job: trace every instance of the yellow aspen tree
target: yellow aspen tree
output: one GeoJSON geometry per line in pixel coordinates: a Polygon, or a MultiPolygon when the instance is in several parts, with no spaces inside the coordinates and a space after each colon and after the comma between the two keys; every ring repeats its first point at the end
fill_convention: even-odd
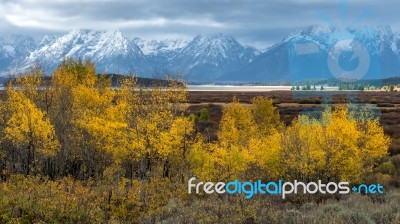
{"type": "Polygon", "coordinates": [[[321,142],[320,140],[323,128],[319,122],[313,119],[311,119],[305,116],[301,116],[291,124],[292,125],[285,130],[282,135],[281,150],[281,157],[282,167],[284,170],[286,178],[293,179],[309,180],[314,178],[318,172],[323,166],[323,159],[324,153],[321,147],[321,142]]]}
{"type": "Polygon", "coordinates": [[[28,149],[28,164],[27,173],[29,174],[32,168],[36,169],[36,155],[47,157],[54,156],[59,148],[59,143],[55,135],[54,127],[43,111],[36,107],[34,103],[23,95],[22,93],[15,90],[10,86],[7,91],[7,106],[10,111],[11,115],[6,122],[4,130],[5,136],[5,140],[12,142],[16,147],[28,149]],[[33,167],[29,166],[33,165],[33,167]]]}
{"type": "Polygon", "coordinates": [[[239,102],[235,97],[232,103],[228,107],[224,109],[222,118],[221,119],[220,129],[218,134],[218,138],[222,143],[230,145],[247,146],[248,144],[248,140],[256,134],[256,126],[255,122],[253,118],[252,112],[249,108],[242,105],[239,102]]]}
{"type": "Polygon", "coordinates": [[[19,89],[24,95],[39,107],[45,106],[43,104],[43,93],[45,93],[45,89],[44,74],[39,65],[33,65],[28,72],[23,74],[16,78],[15,82],[13,85],[19,89]],[[43,91],[38,91],[41,90],[43,91]]]}
{"type": "MultiPolygon", "coordinates": [[[[328,179],[339,180],[359,180],[362,167],[362,161],[360,157],[360,152],[358,142],[361,135],[357,127],[357,121],[353,119],[348,119],[348,113],[346,109],[338,109],[332,113],[332,119],[331,124],[326,126],[325,131],[324,141],[321,145],[327,155],[325,159],[326,167],[325,174],[328,179]]],[[[324,113],[331,113],[327,111],[324,113]]]]}
{"type": "Polygon", "coordinates": [[[183,181],[187,173],[187,155],[193,143],[194,127],[194,122],[187,117],[182,116],[178,116],[173,120],[169,129],[162,132],[160,136],[160,140],[156,146],[157,149],[162,159],[165,161],[163,171],[163,176],[167,177],[179,175],[183,181]]]}
{"type": "Polygon", "coordinates": [[[252,100],[252,105],[248,106],[241,105],[235,97],[232,103],[224,110],[220,125],[220,129],[218,135],[218,142],[207,144],[196,143],[190,154],[190,159],[193,170],[196,175],[212,179],[227,179],[238,178],[255,179],[267,177],[270,178],[276,178],[280,176],[281,131],[283,127],[279,119],[279,115],[273,105],[271,100],[263,97],[257,97],[252,100]],[[204,147],[203,151],[200,147],[204,147]]]}
{"type": "Polygon", "coordinates": [[[106,161],[104,154],[96,153],[95,149],[91,148],[86,144],[87,136],[76,124],[76,118],[81,116],[73,111],[77,104],[74,97],[74,92],[77,92],[76,87],[83,91],[84,88],[91,89],[101,86],[110,85],[110,81],[98,78],[94,65],[90,60],[86,60],[83,64],[82,60],[76,61],[74,59],[68,58],[61,63],[54,72],[51,78],[51,83],[48,91],[49,101],[48,106],[49,116],[55,127],[56,133],[61,143],[61,150],[55,161],[55,171],[59,175],[65,175],[66,172],[76,175],[79,170],[70,168],[78,165],[80,170],[84,170],[81,177],[88,177],[84,175],[94,175],[95,170],[94,166],[99,165],[104,166],[103,163],[99,163],[95,160],[102,160],[106,161]]]}
{"type": "Polygon", "coordinates": [[[355,113],[350,113],[350,117],[356,121],[357,119],[358,129],[361,133],[358,145],[360,149],[360,156],[363,162],[362,173],[363,176],[370,174],[373,170],[379,160],[388,155],[388,149],[391,142],[390,137],[385,135],[382,127],[380,124],[378,119],[371,117],[371,112],[367,108],[359,110],[355,113]]]}
{"type": "Polygon", "coordinates": [[[4,130],[6,126],[6,121],[8,116],[8,112],[6,102],[0,99],[0,159],[6,156],[6,148],[5,146],[4,148],[2,143],[4,139],[4,130]]]}
{"type": "Polygon", "coordinates": [[[223,180],[238,178],[247,170],[249,164],[253,159],[249,151],[249,145],[250,139],[254,137],[256,133],[256,128],[251,110],[249,108],[242,106],[236,98],[234,98],[232,103],[228,107],[224,109],[222,118],[221,119],[220,127],[218,135],[218,142],[212,143],[210,145],[210,152],[213,159],[217,172],[215,173],[217,177],[223,180]]]}
{"type": "MultiPolygon", "coordinates": [[[[169,170],[171,153],[175,151],[174,144],[167,143],[172,138],[166,138],[167,133],[171,134],[171,128],[184,130],[177,132],[182,134],[188,129],[187,125],[179,126],[174,125],[174,121],[178,118],[183,116],[183,113],[186,107],[187,93],[186,87],[182,83],[175,80],[167,80],[168,85],[156,85],[150,89],[146,88],[142,88],[137,91],[138,99],[137,104],[132,104],[135,116],[131,116],[130,125],[135,131],[134,133],[142,144],[140,144],[141,148],[140,162],[140,170],[141,176],[145,178],[149,175],[154,176],[159,175],[164,176],[167,170],[169,170]]],[[[190,125],[194,125],[191,121],[190,125]]]]}
{"type": "Polygon", "coordinates": [[[278,131],[282,131],[283,125],[280,119],[279,113],[277,109],[273,106],[273,100],[262,96],[257,96],[259,97],[254,97],[252,100],[251,108],[255,123],[256,124],[260,134],[265,135],[273,134],[278,131]]]}
{"type": "Polygon", "coordinates": [[[252,98],[252,103],[250,107],[257,130],[254,135],[249,140],[249,149],[252,160],[252,167],[246,175],[251,176],[254,178],[260,178],[275,179],[281,176],[281,170],[279,161],[279,157],[281,144],[281,133],[283,129],[283,124],[281,123],[279,113],[273,104],[273,100],[260,96],[252,98]]]}
{"type": "Polygon", "coordinates": [[[115,105],[113,102],[115,95],[114,91],[111,88],[100,90],[96,88],[88,88],[82,85],[79,85],[73,89],[73,107],[72,111],[76,115],[73,120],[73,124],[88,134],[87,143],[93,147],[101,151],[110,153],[113,155],[117,155],[124,154],[128,144],[126,135],[128,134],[129,130],[127,129],[128,125],[125,119],[126,108],[126,104],[119,104],[115,105]]]}
{"type": "Polygon", "coordinates": [[[334,111],[324,110],[322,120],[311,119],[306,116],[301,116],[289,127],[285,131],[282,136],[282,145],[281,160],[286,174],[289,178],[302,179],[319,179],[327,181],[349,181],[356,182],[361,181],[364,176],[372,172],[372,169],[378,160],[387,154],[388,146],[390,142],[389,138],[384,135],[382,128],[376,120],[363,120],[355,119],[358,115],[349,113],[346,108],[339,108],[334,111]]]}
{"type": "Polygon", "coordinates": [[[281,144],[282,138],[282,134],[277,131],[269,135],[251,138],[249,141],[249,150],[251,155],[252,161],[256,168],[250,175],[255,179],[266,178],[270,180],[281,178],[283,173],[283,168],[280,162],[281,144]]]}
{"type": "Polygon", "coordinates": [[[216,159],[213,155],[211,149],[211,143],[206,143],[201,135],[198,135],[195,140],[188,154],[187,159],[191,170],[196,177],[202,180],[207,181],[211,181],[213,180],[218,181],[219,173],[217,169],[217,163],[216,159]]]}

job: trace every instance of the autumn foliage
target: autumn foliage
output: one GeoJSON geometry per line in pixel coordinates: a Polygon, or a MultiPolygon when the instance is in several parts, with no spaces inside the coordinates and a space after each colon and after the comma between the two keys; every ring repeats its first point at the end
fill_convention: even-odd
{"type": "Polygon", "coordinates": [[[205,181],[225,181],[238,178],[248,181],[260,179],[267,180],[285,179],[359,182],[368,177],[387,153],[390,140],[384,133],[377,120],[369,119],[366,111],[352,111],[344,107],[325,110],[320,120],[301,115],[287,128],[281,123],[278,112],[271,99],[256,96],[250,105],[244,105],[234,98],[232,103],[225,108],[221,119],[217,141],[210,141],[195,129],[194,120],[186,113],[187,90],[180,80],[167,78],[169,85],[158,85],[148,88],[137,86],[134,77],[127,77],[119,81],[118,87],[114,88],[105,76],[96,74],[95,65],[90,61],[65,59],[52,75],[50,83],[46,83],[42,71],[36,67],[7,86],[6,99],[0,103],[0,164],[2,180],[0,202],[0,222],[14,220],[30,222],[37,220],[64,222],[100,222],[116,220],[129,223],[138,221],[141,217],[152,216],[175,197],[182,201],[190,200],[185,187],[188,179],[194,176],[205,181]],[[33,197],[29,197],[21,192],[28,192],[33,197]],[[37,206],[44,210],[33,210],[37,206]]]}

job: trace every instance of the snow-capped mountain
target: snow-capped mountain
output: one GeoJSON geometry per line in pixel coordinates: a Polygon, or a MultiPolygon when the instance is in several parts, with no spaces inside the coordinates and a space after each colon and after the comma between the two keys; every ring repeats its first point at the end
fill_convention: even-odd
{"type": "Polygon", "coordinates": [[[95,62],[97,67],[98,72],[119,72],[117,71],[127,72],[133,70],[139,73],[146,73],[149,66],[145,57],[140,48],[136,45],[131,43],[128,39],[124,37],[120,31],[106,32],[102,32],[83,29],[79,29],[71,32],[66,35],[58,37],[53,37],[45,36],[40,42],[37,49],[31,52],[27,58],[22,63],[22,68],[27,68],[34,63],[39,63],[52,70],[66,57],[79,58],[85,59],[89,58],[95,62]]]}
{"type": "Polygon", "coordinates": [[[187,80],[210,81],[226,73],[237,69],[251,62],[259,51],[251,47],[244,47],[232,37],[220,34],[208,35],[198,35],[192,41],[182,40],[145,40],[138,38],[128,39],[119,31],[108,32],[83,29],[77,29],[67,34],[58,36],[45,36],[35,43],[32,38],[24,38],[16,36],[6,40],[0,39],[0,72],[10,71],[21,72],[37,63],[51,73],[64,58],[68,57],[85,59],[89,58],[96,63],[98,73],[104,72],[113,73],[127,73],[134,72],[140,76],[161,75],[166,72],[181,73],[187,80]]]}
{"type": "Polygon", "coordinates": [[[244,47],[232,37],[221,34],[208,35],[210,36],[202,35],[196,36],[190,43],[175,54],[171,61],[172,68],[185,74],[187,79],[196,81],[209,80],[213,80],[225,74],[238,69],[250,63],[255,57],[255,53],[254,49],[244,47]]]}
{"type": "Polygon", "coordinates": [[[52,72],[61,61],[66,57],[80,58],[84,59],[89,58],[95,62],[99,73],[105,72],[126,74],[132,72],[140,76],[147,77],[154,75],[162,75],[167,72],[180,73],[186,80],[203,82],[216,81],[233,81],[252,82],[263,81],[270,82],[328,78],[332,69],[328,65],[327,57],[335,54],[339,65],[351,71],[363,58],[351,51],[341,51],[355,43],[341,40],[352,39],[361,43],[369,53],[369,65],[366,78],[383,78],[400,76],[400,35],[393,33],[390,27],[368,28],[350,28],[313,26],[293,32],[280,42],[262,51],[250,46],[242,46],[235,38],[223,34],[201,35],[195,36],[192,41],[180,40],[145,40],[138,38],[128,39],[119,31],[107,32],[82,29],[75,30],[67,34],[58,36],[45,36],[40,40],[36,42],[31,38],[18,35],[6,37],[0,37],[0,76],[5,76],[9,73],[18,73],[28,68],[35,63],[41,64],[48,72],[52,72]]]}
{"type": "Polygon", "coordinates": [[[213,34],[211,35],[198,35],[191,41],[179,40],[147,41],[137,38],[133,39],[133,42],[140,47],[147,56],[155,71],[177,72],[183,74],[186,79],[194,81],[210,81],[228,72],[233,71],[246,64],[250,63],[258,52],[255,48],[249,47],[245,47],[236,41],[233,37],[221,34],[213,34]]]}
{"type": "Polygon", "coordinates": [[[170,52],[177,51],[186,46],[189,42],[189,41],[181,39],[169,39],[157,41],[158,40],[152,40],[150,41],[144,40],[140,38],[135,38],[131,41],[133,41],[133,43],[139,46],[144,54],[149,55],[153,54],[156,55],[162,53],[166,53],[170,52]]]}
{"type": "Polygon", "coordinates": [[[353,74],[346,71],[353,71],[363,58],[362,54],[358,55],[351,51],[358,42],[368,53],[367,66],[362,79],[376,79],[400,76],[400,35],[394,34],[389,26],[383,27],[359,27],[353,28],[313,26],[294,32],[286,37],[279,43],[271,47],[266,51],[258,56],[253,62],[232,73],[226,74],[219,79],[225,81],[265,81],[270,82],[285,81],[289,82],[307,79],[323,79],[336,77],[338,73],[345,74],[353,74]],[[332,70],[328,62],[328,57],[332,58],[337,56],[337,62],[343,70],[336,67],[332,70]],[[303,53],[299,53],[297,49],[302,49],[303,53]],[[353,40],[347,43],[346,40],[353,40]],[[346,44],[349,45],[345,50],[346,44]]]}
{"type": "Polygon", "coordinates": [[[20,67],[20,62],[25,59],[28,55],[36,46],[35,41],[30,37],[19,35],[13,35],[5,37],[0,37],[0,74],[5,75],[10,72],[11,73],[15,72],[16,68],[20,67]]]}
{"type": "Polygon", "coordinates": [[[174,71],[172,67],[172,61],[175,56],[181,51],[181,49],[188,45],[189,41],[181,39],[150,40],[150,41],[139,38],[135,38],[131,41],[136,45],[139,46],[144,54],[146,55],[147,59],[151,66],[152,73],[151,75],[161,76],[165,73],[175,73],[178,71],[174,71]]]}

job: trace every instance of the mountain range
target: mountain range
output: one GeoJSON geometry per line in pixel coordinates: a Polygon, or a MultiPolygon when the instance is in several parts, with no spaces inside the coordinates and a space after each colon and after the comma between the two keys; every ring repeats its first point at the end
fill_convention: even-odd
{"type": "MultiPolygon", "coordinates": [[[[345,52],[341,47],[347,38],[356,40],[362,44],[369,53],[367,77],[372,77],[386,78],[400,75],[400,35],[393,33],[390,27],[360,28],[348,28],[311,26],[294,32],[284,38],[278,43],[262,51],[250,46],[246,46],[238,42],[234,37],[222,34],[198,35],[189,41],[179,39],[171,40],[145,40],[138,38],[128,38],[119,31],[97,31],[85,29],[74,30],[67,34],[58,36],[45,35],[41,40],[37,41],[30,37],[20,35],[0,36],[0,76],[22,72],[27,69],[35,63],[39,63],[46,71],[52,72],[64,57],[80,58],[84,59],[89,58],[95,62],[99,73],[117,73],[121,74],[134,73],[142,77],[149,77],[171,73],[180,73],[187,80],[197,82],[285,82],[304,79],[332,78],[332,70],[327,62],[327,57],[332,54],[332,49],[345,52]],[[308,54],[298,53],[299,45],[308,54]],[[307,52],[313,50],[317,52],[307,52]]],[[[346,61],[341,66],[350,70],[365,58],[358,58],[351,54],[346,59],[346,54],[339,54],[337,62],[346,61]]]]}

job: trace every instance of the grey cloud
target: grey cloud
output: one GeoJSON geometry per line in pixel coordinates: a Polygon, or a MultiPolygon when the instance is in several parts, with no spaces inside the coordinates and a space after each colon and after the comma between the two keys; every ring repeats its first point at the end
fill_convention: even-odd
{"type": "Polygon", "coordinates": [[[332,20],[334,24],[342,25],[343,21],[350,24],[367,9],[371,9],[372,15],[368,17],[361,19],[361,23],[367,25],[391,25],[396,30],[400,30],[397,13],[399,8],[396,0],[379,1],[367,0],[348,0],[346,9],[341,7],[340,1],[312,0],[270,0],[266,1],[256,0],[235,1],[227,0],[189,0],[185,1],[173,0],[148,1],[142,0],[133,1],[89,0],[57,0],[51,1],[37,0],[0,0],[0,32],[11,32],[27,34],[31,34],[38,37],[48,33],[64,33],[76,28],[86,28],[106,30],[120,29],[127,35],[132,37],[136,36],[154,39],[169,36],[192,37],[199,33],[213,33],[218,32],[230,34],[243,41],[250,44],[265,45],[278,41],[294,30],[307,26],[326,23],[316,15],[319,13],[332,20]],[[345,17],[340,16],[342,12],[346,12],[345,17]]]}

